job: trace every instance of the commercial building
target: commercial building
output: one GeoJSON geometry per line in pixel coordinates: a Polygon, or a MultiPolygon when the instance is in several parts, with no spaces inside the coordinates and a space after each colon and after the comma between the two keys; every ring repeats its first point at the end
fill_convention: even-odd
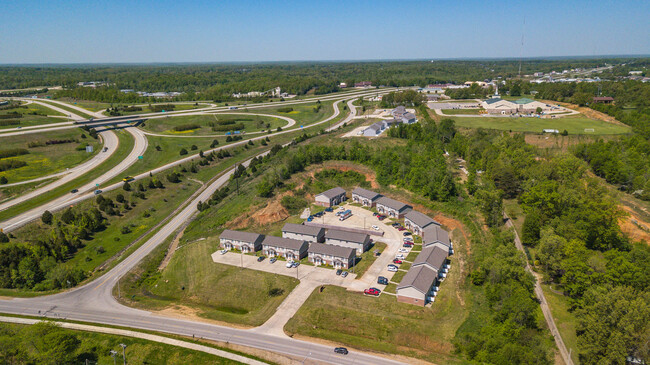
{"type": "Polygon", "coordinates": [[[422,235],[422,230],[426,227],[433,225],[440,225],[440,224],[428,216],[414,210],[412,210],[405,214],[404,219],[404,224],[405,228],[410,229],[414,234],[418,235],[422,235]]]}
{"type": "Polygon", "coordinates": [[[341,246],[318,243],[313,243],[309,245],[308,254],[308,261],[316,265],[329,265],[338,268],[347,269],[354,265],[356,258],[356,253],[355,249],[341,246]]]}
{"type": "Polygon", "coordinates": [[[324,228],[314,226],[310,226],[299,224],[288,223],[283,226],[282,231],[282,237],[292,239],[305,241],[312,242],[324,242],[324,236],[325,232],[324,228]]]}
{"type": "Polygon", "coordinates": [[[346,191],[339,187],[335,187],[319,194],[315,196],[315,204],[322,206],[329,207],[339,204],[346,200],[346,191]]]}
{"type": "Polygon", "coordinates": [[[360,255],[368,249],[370,244],[370,238],[368,234],[363,233],[351,232],[334,229],[328,229],[325,235],[325,242],[326,244],[339,246],[351,248],[356,250],[357,255],[360,255]]]}
{"type": "Polygon", "coordinates": [[[285,258],[289,260],[299,260],[306,256],[309,245],[306,241],[285,238],[273,236],[266,236],[262,242],[262,246],[264,254],[271,257],[277,256],[285,258]]]}
{"type": "Polygon", "coordinates": [[[492,98],[481,102],[481,106],[485,109],[488,114],[511,114],[516,113],[518,109],[518,105],[514,102],[502,99],[498,97],[494,97],[492,98]]]}
{"type": "Polygon", "coordinates": [[[380,135],[385,129],[384,124],[381,122],[376,122],[369,126],[363,130],[363,136],[370,137],[375,137],[380,135]]]}
{"type": "Polygon", "coordinates": [[[536,113],[538,108],[544,112],[551,110],[551,106],[547,104],[527,98],[522,98],[515,101],[515,104],[517,104],[519,113],[529,114],[536,113]]]}
{"type": "Polygon", "coordinates": [[[374,207],[376,204],[376,202],[382,195],[373,191],[368,190],[363,188],[357,187],[352,192],[352,198],[353,202],[359,203],[363,206],[370,207],[374,207]]]}
{"type": "Polygon", "coordinates": [[[413,208],[406,204],[384,196],[383,196],[376,200],[376,207],[378,212],[386,215],[392,218],[402,218],[408,212],[413,208]]]}
{"type": "Polygon", "coordinates": [[[224,230],[219,237],[221,247],[228,250],[236,249],[245,252],[252,252],[259,251],[262,247],[262,242],[264,239],[264,235],[248,232],[229,230],[224,230]]]}

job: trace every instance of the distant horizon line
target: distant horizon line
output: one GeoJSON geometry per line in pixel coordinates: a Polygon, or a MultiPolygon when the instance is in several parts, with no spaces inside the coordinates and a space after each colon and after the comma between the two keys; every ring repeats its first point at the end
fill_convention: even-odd
{"type": "Polygon", "coordinates": [[[422,58],[388,59],[355,59],[321,60],[285,60],[263,61],[165,61],[135,62],[55,62],[33,63],[0,63],[0,66],[51,66],[110,65],[206,65],[223,64],[227,65],[248,64],[266,64],[299,63],[350,63],[359,62],[363,63],[380,62],[413,62],[436,61],[479,61],[484,60],[497,61],[542,60],[566,60],[579,59],[583,60],[637,58],[650,58],[650,54],[607,54],[603,55],[582,55],[560,56],[504,57],[463,57],[441,58],[422,58]]]}

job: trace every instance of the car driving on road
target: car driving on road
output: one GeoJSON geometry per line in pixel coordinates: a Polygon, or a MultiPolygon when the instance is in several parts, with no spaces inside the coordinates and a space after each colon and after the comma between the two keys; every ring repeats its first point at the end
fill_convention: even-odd
{"type": "Polygon", "coordinates": [[[344,347],[336,347],[334,350],[335,353],[346,355],[348,354],[348,350],[344,347]]]}

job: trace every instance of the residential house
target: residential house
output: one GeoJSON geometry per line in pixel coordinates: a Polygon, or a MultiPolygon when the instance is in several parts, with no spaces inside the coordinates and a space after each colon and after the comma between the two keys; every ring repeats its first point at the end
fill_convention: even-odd
{"type": "Polygon", "coordinates": [[[323,206],[328,207],[339,204],[346,200],[346,191],[339,187],[335,187],[319,194],[315,196],[315,204],[323,206]]]}
{"type": "Polygon", "coordinates": [[[306,241],[311,242],[324,242],[324,237],[325,229],[320,227],[304,225],[300,224],[286,223],[282,229],[282,237],[287,238],[306,241]]]}
{"type": "Polygon", "coordinates": [[[325,243],[328,244],[352,248],[356,250],[357,255],[360,255],[368,249],[370,244],[370,238],[368,234],[363,233],[351,232],[334,229],[328,229],[325,235],[325,243]]]}
{"type": "Polygon", "coordinates": [[[236,249],[245,252],[252,252],[259,251],[262,247],[262,242],[264,239],[264,235],[249,232],[229,230],[224,230],[219,237],[221,247],[228,250],[236,249]]]}
{"type": "Polygon", "coordinates": [[[376,200],[376,207],[378,212],[386,215],[392,218],[402,218],[408,212],[413,208],[406,204],[384,196],[383,196],[376,200]]]}
{"type": "Polygon", "coordinates": [[[365,129],[363,131],[363,136],[370,137],[375,137],[379,135],[383,132],[385,128],[383,123],[381,122],[376,122],[369,126],[365,129]]]}
{"type": "Polygon", "coordinates": [[[422,235],[422,230],[426,227],[433,225],[440,225],[440,224],[428,216],[414,210],[412,210],[405,214],[404,219],[404,226],[415,234],[418,235],[422,235]]]}
{"type": "Polygon", "coordinates": [[[400,302],[423,306],[427,304],[435,295],[435,286],[439,278],[444,276],[446,271],[447,251],[439,246],[433,245],[422,249],[422,252],[417,256],[409,270],[396,289],[397,299],[400,302]]]}
{"type": "Polygon", "coordinates": [[[341,246],[318,243],[313,243],[309,245],[308,254],[308,261],[316,265],[329,265],[338,268],[348,269],[355,264],[356,257],[356,253],[355,249],[341,246]]]}
{"type": "Polygon", "coordinates": [[[362,206],[373,207],[375,206],[376,202],[382,195],[373,191],[368,190],[363,188],[357,187],[352,192],[352,198],[353,202],[362,204],[362,206]]]}
{"type": "Polygon", "coordinates": [[[277,256],[286,258],[288,260],[299,260],[306,256],[309,244],[305,241],[273,236],[266,236],[262,242],[262,246],[264,254],[271,257],[277,256]]]}
{"type": "Polygon", "coordinates": [[[612,97],[595,97],[592,99],[593,103],[597,103],[610,104],[614,102],[614,98],[612,97]]]}
{"type": "Polygon", "coordinates": [[[422,230],[422,248],[433,246],[437,246],[447,250],[449,254],[453,253],[452,244],[448,232],[444,230],[441,226],[433,224],[428,226],[422,230]]]}

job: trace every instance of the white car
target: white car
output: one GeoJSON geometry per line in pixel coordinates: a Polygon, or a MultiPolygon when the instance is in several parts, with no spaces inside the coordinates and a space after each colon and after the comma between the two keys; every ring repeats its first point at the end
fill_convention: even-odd
{"type": "Polygon", "coordinates": [[[294,264],[294,262],[292,261],[288,261],[286,265],[287,268],[292,268],[294,264]]]}
{"type": "Polygon", "coordinates": [[[396,272],[398,271],[398,267],[394,265],[390,264],[392,265],[388,265],[388,268],[387,268],[389,272],[396,272]]]}
{"type": "Polygon", "coordinates": [[[223,249],[225,250],[221,250],[220,253],[222,255],[226,254],[228,251],[227,249],[223,249]]]}
{"type": "Polygon", "coordinates": [[[408,236],[407,236],[403,238],[403,240],[409,242],[413,242],[413,238],[408,236]]]}
{"type": "Polygon", "coordinates": [[[404,248],[400,248],[398,251],[398,252],[403,253],[408,253],[409,251],[408,249],[404,248]]]}
{"type": "Polygon", "coordinates": [[[344,206],[340,206],[339,209],[339,210],[343,210],[341,211],[345,210],[345,207],[344,206]]]}
{"type": "Polygon", "coordinates": [[[372,225],[372,228],[377,231],[379,230],[379,227],[376,225],[372,225]]]}
{"type": "Polygon", "coordinates": [[[400,260],[404,260],[404,255],[400,254],[397,254],[395,258],[400,260]]]}

